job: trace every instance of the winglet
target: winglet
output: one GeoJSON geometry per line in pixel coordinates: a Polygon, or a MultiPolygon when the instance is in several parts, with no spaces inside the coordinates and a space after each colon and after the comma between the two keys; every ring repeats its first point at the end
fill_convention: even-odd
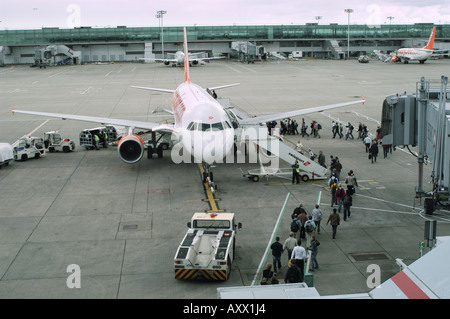
{"type": "Polygon", "coordinates": [[[364,105],[366,101],[365,97],[363,96],[362,95],[363,105],[364,105]]]}
{"type": "Polygon", "coordinates": [[[434,26],[430,36],[429,40],[427,44],[427,45],[422,49],[433,50],[434,46],[435,34],[436,30],[436,26],[434,26]]]}
{"type": "Polygon", "coordinates": [[[11,111],[13,116],[15,114],[14,109],[14,105],[13,104],[11,111]]]}
{"type": "Polygon", "coordinates": [[[187,43],[187,38],[186,27],[184,27],[184,48],[185,58],[184,62],[185,74],[185,83],[191,83],[190,74],[189,55],[187,43]]]}

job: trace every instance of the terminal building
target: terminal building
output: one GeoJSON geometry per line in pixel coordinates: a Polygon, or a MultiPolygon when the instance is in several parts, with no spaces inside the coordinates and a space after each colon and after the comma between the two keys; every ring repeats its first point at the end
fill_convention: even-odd
{"type": "MultiPolygon", "coordinates": [[[[392,25],[340,25],[336,24],[322,25],[314,23],[303,25],[224,26],[196,26],[186,27],[190,52],[205,52],[210,56],[224,56],[244,61],[267,57],[269,53],[286,57],[295,52],[295,57],[326,59],[344,59],[370,53],[374,50],[379,50],[384,53],[389,53],[403,47],[423,47],[428,40],[434,24],[392,25]]],[[[142,59],[163,58],[163,53],[172,53],[183,49],[183,27],[133,27],[119,26],[115,28],[94,28],[86,26],[68,29],[46,27],[35,30],[0,30],[0,65],[23,64],[34,64],[38,60],[45,60],[53,64],[71,63],[76,64],[103,62],[130,62],[142,59]]],[[[450,25],[436,25],[435,49],[450,50],[450,25]]]]}

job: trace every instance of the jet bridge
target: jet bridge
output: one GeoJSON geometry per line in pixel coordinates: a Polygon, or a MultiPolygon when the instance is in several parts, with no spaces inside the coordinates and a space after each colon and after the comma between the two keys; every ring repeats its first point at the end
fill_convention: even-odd
{"type": "Polygon", "coordinates": [[[77,64],[81,64],[81,51],[74,51],[70,48],[64,45],[51,45],[44,48],[35,50],[35,66],[44,67],[48,65],[77,64]]]}
{"type": "Polygon", "coordinates": [[[432,214],[434,210],[450,206],[450,91],[447,87],[448,77],[442,76],[440,82],[426,81],[423,76],[417,84],[415,95],[395,94],[387,96],[383,104],[382,119],[382,143],[394,147],[400,146],[408,148],[412,146],[418,146],[418,184],[416,191],[416,198],[424,199],[424,209],[427,214],[432,214]],[[425,192],[423,188],[423,166],[425,162],[431,162],[433,167],[431,177],[432,191],[425,192]]]}

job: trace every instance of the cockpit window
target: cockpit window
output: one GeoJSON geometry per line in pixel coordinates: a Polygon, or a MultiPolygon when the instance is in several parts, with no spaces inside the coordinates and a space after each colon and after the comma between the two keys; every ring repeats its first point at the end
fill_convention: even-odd
{"type": "Polygon", "coordinates": [[[223,121],[225,122],[219,122],[211,124],[206,123],[192,122],[188,125],[187,130],[194,131],[203,131],[203,132],[211,130],[214,131],[221,131],[225,129],[229,129],[232,128],[230,123],[227,121],[223,121]]]}
{"type": "Polygon", "coordinates": [[[193,131],[194,129],[195,131],[195,124],[196,123],[192,122],[188,125],[187,130],[193,131]]]}
{"type": "Polygon", "coordinates": [[[224,129],[223,126],[224,125],[220,122],[216,123],[214,123],[210,126],[212,126],[212,130],[215,131],[220,131],[224,129]]]}
{"type": "Polygon", "coordinates": [[[202,131],[206,131],[211,129],[211,125],[206,123],[203,123],[199,124],[199,129],[202,131]]]}

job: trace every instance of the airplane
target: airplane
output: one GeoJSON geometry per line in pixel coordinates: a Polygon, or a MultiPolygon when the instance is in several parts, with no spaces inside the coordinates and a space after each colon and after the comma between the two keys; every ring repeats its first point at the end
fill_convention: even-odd
{"type": "MultiPolygon", "coordinates": [[[[166,53],[172,58],[158,59],[142,59],[144,60],[148,60],[154,62],[162,62],[166,65],[170,65],[171,62],[173,67],[179,66],[183,66],[184,65],[185,57],[185,53],[182,51],[178,51],[175,53],[166,53]]],[[[200,57],[200,53],[189,53],[189,61],[192,65],[196,65],[202,62],[207,61],[218,59],[223,59],[226,57],[212,57],[206,58],[200,57]]]]}
{"type": "Polygon", "coordinates": [[[383,54],[378,50],[374,50],[374,53],[384,62],[390,62],[388,61],[397,62],[402,62],[407,65],[410,61],[417,61],[421,64],[425,63],[425,61],[433,56],[440,55],[444,54],[439,54],[433,49],[434,45],[435,35],[436,31],[436,27],[433,27],[429,40],[426,46],[422,48],[402,48],[397,50],[397,52],[391,54],[390,56],[383,54]]]}
{"type": "MultiPolygon", "coordinates": [[[[129,120],[77,115],[41,112],[11,109],[13,114],[18,113],[82,121],[127,127],[127,132],[118,142],[118,155],[125,163],[132,164],[139,162],[144,154],[144,141],[134,129],[147,130],[164,135],[169,134],[175,146],[181,148],[198,163],[204,163],[209,175],[211,165],[218,163],[223,163],[223,158],[234,149],[236,142],[237,130],[253,125],[261,126],[268,122],[332,109],[366,102],[364,98],[361,100],[335,104],[253,117],[242,118],[224,107],[212,96],[211,91],[239,85],[239,83],[226,85],[205,89],[191,82],[189,62],[189,55],[185,55],[184,66],[184,82],[178,86],[176,90],[133,86],[135,88],[172,94],[172,112],[174,119],[174,124],[166,124],[129,120]]],[[[188,53],[186,31],[184,27],[184,51],[188,53]]],[[[148,147],[149,156],[154,151],[152,147],[148,147]]],[[[172,161],[174,159],[172,151],[172,161]]]]}

